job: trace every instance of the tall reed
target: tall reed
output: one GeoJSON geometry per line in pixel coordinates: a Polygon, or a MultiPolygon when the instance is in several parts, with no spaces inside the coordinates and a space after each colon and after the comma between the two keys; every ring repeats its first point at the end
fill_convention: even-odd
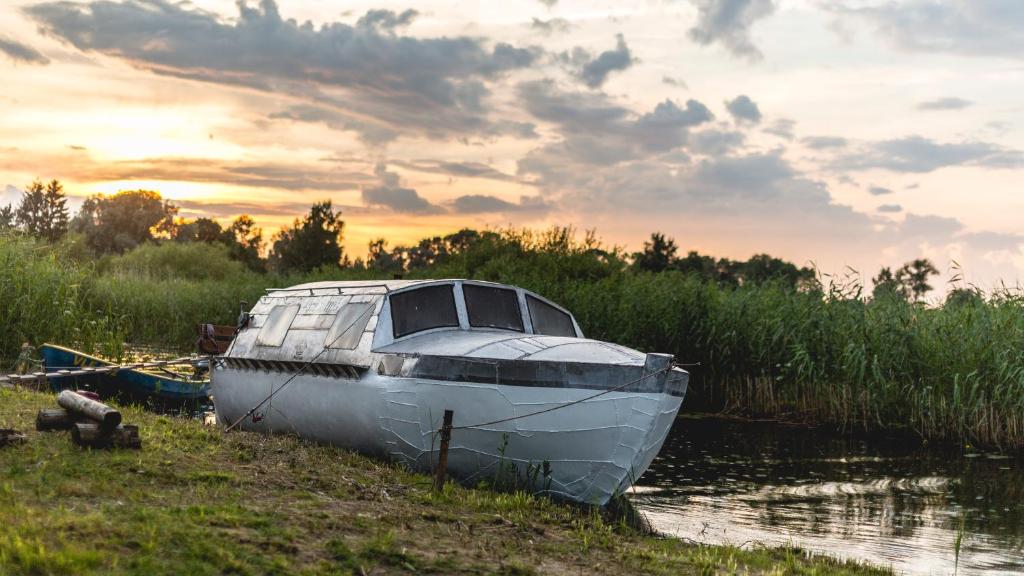
{"type": "MultiPolygon", "coordinates": [[[[780,284],[726,287],[677,272],[639,273],[628,270],[620,251],[603,249],[592,236],[578,242],[568,229],[543,232],[507,231],[412,277],[466,277],[505,282],[534,290],[572,309],[587,336],[650,351],[669,352],[691,367],[691,389],[684,406],[687,410],[726,410],[749,415],[798,419],[851,430],[910,429],[925,437],[1024,448],[1024,298],[1012,293],[954,299],[945,305],[923,306],[896,298],[862,299],[857,288],[829,285],[814,291],[799,291],[780,284]]],[[[44,247],[24,239],[4,237],[0,243],[0,358],[14,358],[23,341],[36,345],[46,340],[108,350],[121,341],[189,350],[195,338],[194,324],[201,322],[234,323],[242,300],[254,304],[266,288],[327,279],[373,277],[374,271],[324,270],[299,277],[252,273],[229,260],[222,249],[200,245],[152,245],[94,265],[65,255],[75,251],[67,246],[44,247]]]]}

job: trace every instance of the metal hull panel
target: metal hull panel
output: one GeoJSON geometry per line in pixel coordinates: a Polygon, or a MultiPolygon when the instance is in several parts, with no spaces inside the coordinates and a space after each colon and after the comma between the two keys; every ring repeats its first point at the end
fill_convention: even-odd
{"type": "MultiPolygon", "coordinates": [[[[448,468],[451,475],[464,483],[516,479],[519,485],[562,498],[601,506],[626,489],[647,469],[659,450],[677,414],[683,398],[662,392],[615,392],[546,413],[479,428],[463,429],[459,427],[532,413],[595,395],[594,389],[530,387],[384,376],[368,371],[355,380],[301,374],[261,409],[258,421],[248,418],[239,425],[247,430],[297,433],[301,436],[401,462],[417,471],[430,471],[436,462],[441,421],[445,409],[454,410],[454,427],[450,444],[448,468]]],[[[213,390],[219,420],[225,424],[234,422],[283,383],[289,374],[221,366],[212,370],[213,390]]]]}

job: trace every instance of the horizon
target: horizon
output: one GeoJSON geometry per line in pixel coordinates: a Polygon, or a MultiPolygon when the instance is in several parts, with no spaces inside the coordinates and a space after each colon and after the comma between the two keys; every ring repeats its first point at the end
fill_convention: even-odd
{"type": "Polygon", "coordinates": [[[1024,4],[781,0],[654,2],[630,8],[552,0],[468,11],[454,3],[342,2],[120,1],[41,2],[19,0],[0,8],[0,78],[9,89],[0,95],[0,206],[15,201],[29,181],[57,178],[76,204],[90,194],[152,189],[182,208],[181,217],[213,216],[222,223],[249,213],[268,237],[320,200],[330,199],[343,212],[347,252],[356,256],[373,238],[386,237],[391,247],[462,229],[575,227],[632,253],[655,231],[675,239],[680,249],[741,261],[761,252],[841,276],[849,266],[866,284],[879,269],[926,256],[943,274],[932,283],[942,294],[958,262],[966,282],[987,290],[1024,279],[1024,237],[1015,216],[1024,206],[1017,191],[1024,166],[1024,129],[1018,95],[1024,93],[1024,4]]]}

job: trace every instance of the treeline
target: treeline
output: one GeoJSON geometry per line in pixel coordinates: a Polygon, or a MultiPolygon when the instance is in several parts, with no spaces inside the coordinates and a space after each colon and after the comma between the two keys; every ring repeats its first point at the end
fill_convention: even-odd
{"type": "MultiPolygon", "coordinates": [[[[227,246],[229,256],[253,271],[290,274],[337,268],[393,275],[414,273],[442,265],[450,258],[475,248],[479,244],[503,241],[500,232],[465,229],[449,235],[425,238],[413,245],[390,248],[384,238],[370,241],[366,257],[350,258],[343,246],[345,222],[329,201],[315,203],[307,214],[275,234],[267,244],[262,231],[249,215],[241,215],[225,227],[212,218],[202,216],[191,220],[179,217],[179,208],[156,192],[144,190],[123,191],[113,195],[95,195],[86,199],[78,213],[70,217],[62,184],[56,180],[45,183],[36,180],[26,188],[19,205],[0,208],[0,228],[15,229],[52,243],[71,233],[83,235],[85,245],[99,255],[122,254],[144,244],[164,242],[194,242],[227,246]]],[[[583,242],[592,257],[608,269],[653,272],[677,271],[725,286],[758,285],[770,282],[805,291],[821,291],[817,271],[762,253],[743,261],[718,258],[692,251],[681,257],[675,240],[655,232],[639,251],[631,254],[603,247],[591,233],[583,242]]],[[[894,271],[884,266],[874,279],[873,297],[892,296],[919,302],[932,288],[928,279],[939,272],[927,259],[917,259],[894,271]]],[[[955,297],[971,296],[977,292],[957,292],[955,297]]]]}
{"type": "Polygon", "coordinates": [[[616,342],[641,350],[670,353],[691,367],[691,388],[683,408],[802,420],[847,429],[909,429],[928,439],[949,439],[1024,449],[1024,297],[1010,289],[984,295],[972,288],[953,289],[943,303],[921,304],[936,269],[924,259],[878,273],[868,289],[855,278],[841,281],[763,254],[741,262],[680,252],[672,239],[656,233],[636,254],[603,245],[593,232],[579,237],[570,229],[481,231],[465,230],[390,249],[383,240],[372,241],[367,258],[350,259],[343,249],[344,221],[328,203],[318,204],[263,246],[262,233],[250,225],[220,227],[210,219],[183,220],[158,196],[136,192],[91,198],[85,210],[64,220],[48,183],[41,204],[33,186],[18,207],[0,211],[19,232],[0,235],[0,354],[10,365],[23,343],[58,342],[117,357],[125,342],[188,351],[198,322],[233,323],[241,300],[255,302],[266,289],[319,280],[448,277],[481,279],[523,286],[570,308],[588,337],[616,342]],[[139,205],[149,206],[150,219],[142,220],[139,205]]]}

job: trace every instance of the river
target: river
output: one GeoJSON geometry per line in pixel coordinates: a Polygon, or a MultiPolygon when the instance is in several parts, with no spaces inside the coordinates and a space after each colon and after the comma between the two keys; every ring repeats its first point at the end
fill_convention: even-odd
{"type": "Polygon", "coordinates": [[[892,567],[897,573],[919,575],[1024,574],[1024,460],[969,448],[929,447],[909,438],[858,438],[803,427],[712,418],[679,418],[658,457],[637,484],[633,499],[657,530],[697,542],[712,544],[757,545],[792,545],[815,552],[892,567]],[[957,536],[962,537],[957,561],[957,536]]]}

